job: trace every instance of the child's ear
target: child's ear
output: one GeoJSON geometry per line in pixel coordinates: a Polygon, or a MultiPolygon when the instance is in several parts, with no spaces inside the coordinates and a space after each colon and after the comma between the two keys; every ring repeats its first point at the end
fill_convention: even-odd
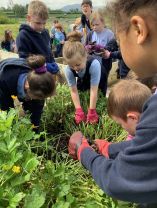
{"type": "Polygon", "coordinates": [[[157,88],[157,86],[154,86],[151,88],[151,92],[154,94],[156,92],[157,88]]]}
{"type": "Polygon", "coordinates": [[[26,81],[24,86],[25,90],[29,89],[29,84],[27,80],[26,81]]]}
{"type": "Polygon", "coordinates": [[[29,23],[31,18],[30,15],[27,14],[26,17],[26,19],[29,23]]]}
{"type": "Polygon", "coordinates": [[[137,40],[137,44],[143,44],[145,41],[148,35],[148,28],[146,23],[142,17],[138,16],[133,16],[130,21],[132,26],[133,26],[133,28],[136,34],[137,40]]]}
{"type": "Polygon", "coordinates": [[[128,112],[127,114],[127,118],[129,118],[138,122],[140,117],[140,113],[138,112],[128,112]]]}

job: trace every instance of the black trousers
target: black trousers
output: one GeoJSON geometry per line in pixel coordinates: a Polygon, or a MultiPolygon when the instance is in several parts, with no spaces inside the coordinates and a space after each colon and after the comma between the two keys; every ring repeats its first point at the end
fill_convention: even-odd
{"type": "Polygon", "coordinates": [[[29,112],[31,114],[30,118],[33,125],[34,124],[35,126],[39,126],[41,117],[43,111],[44,103],[46,101],[42,100],[30,100],[28,101],[24,101],[22,104],[23,108],[25,112],[29,112]]]}
{"type": "Polygon", "coordinates": [[[140,204],[136,207],[139,208],[157,208],[157,204],[140,204]]]}

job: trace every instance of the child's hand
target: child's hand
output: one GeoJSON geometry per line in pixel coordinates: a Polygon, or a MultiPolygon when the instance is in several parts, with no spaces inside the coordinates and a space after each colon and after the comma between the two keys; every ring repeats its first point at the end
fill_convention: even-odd
{"type": "Polygon", "coordinates": [[[80,124],[83,120],[84,123],[86,119],[86,116],[82,109],[83,108],[77,108],[75,112],[75,120],[76,124],[80,124]]]}
{"type": "Polygon", "coordinates": [[[104,53],[102,55],[104,59],[106,59],[110,58],[111,52],[107,50],[104,50],[104,53]]]}
{"type": "Polygon", "coordinates": [[[109,158],[108,151],[108,147],[109,149],[110,142],[107,141],[103,139],[96,139],[95,142],[95,144],[98,150],[98,152],[108,158],[109,158]]]}
{"type": "Polygon", "coordinates": [[[99,119],[99,117],[95,109],[88,109],[87,119],[87,123],[93,124],[98,123],[99,119]]]}

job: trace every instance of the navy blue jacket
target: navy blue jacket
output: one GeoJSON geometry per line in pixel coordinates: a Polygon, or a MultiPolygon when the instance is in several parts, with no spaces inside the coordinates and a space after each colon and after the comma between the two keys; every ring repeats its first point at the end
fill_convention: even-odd
{"type": "Polygon", "coordinates": [[[84,166],[89,170],[97,184],[110,196],[121,200],[139,203],[157,203],[157,106],[157,94],[155,94],[145,103],[141,117],[136,129],[136,133],[134,139],[130,141],[116,144],[110,145],[109,153],[112,154],[113,158],[108,159],[101,155],[96,153],[95,151],[90,148],[86,148],[82,151],[81,156],[81,161],[84,166]],[[117,150],[115,149],[117,144],[117,150]]]}
{"type": "MultiPolygon", "coordinates": [[[[9,110],[10,107],[14,107],[14,103],[12,97],[11,98],[12,95],[17,96],[18,92],[17,91],[17,85],[19,76],[24,73],[28,73],[30,70],[29,66],[27,64],[25,59],[21,58],[8,58],[10,59],[6,59],[0,62],[0,109],[3,110],[9,110]]],[[[31,114],[31,121],[35,126],[39,126],[41,116],[44,105],[44,100],[40,101],[41,100],[19,100],[23,102],[23,107],[25,111],[29,111],[31,114]]]]}
{"type": "Polygon", "coordinates": [[[4,110],[8,110],[9,107],[13,107],[14,106],[9,103],[11,103],[10,101],[12,100],[11,95],[17,95],[17,84],[20,74],[24,73],[28,73],[30,70],[30,69],[27,64],[25,59],[12,58],[8,58],[0,62],[0,88],[1,92],[0,95],[0,99],[1,109],[4,110]]]}
{"type": "Polygon", "coordinates": [[[46,29],[44,30],[40,33],[33,30],[30,26],[26,24],[23,24],[20,26],[19,33],[16,39],[16,43],[20,59],[21,58],[26,58],[30,55],[32,54],[39,55],[39,54],[45,56],[46,60],[46,62],[50,63],[54,62],[54,59],[52,53],[51,46],[51,42],[49,34],[47,30],[46,29]]]}
{"type": "Polygon", "coordinates": [[[119,59],[118,65],[119,69],[119,72],[120,78],[125,78],[130,70],[125,63],[123,59],[120,51],[119,50],[117,51],[111,52],[110,58],[117,59],[119,59]]]}

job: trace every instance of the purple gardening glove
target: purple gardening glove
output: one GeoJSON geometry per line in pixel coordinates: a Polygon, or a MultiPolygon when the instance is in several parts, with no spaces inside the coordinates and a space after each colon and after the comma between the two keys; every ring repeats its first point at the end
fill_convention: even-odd
{"type": "Polygon", "coordinates": [[[99,117],[96,111],[96,109],[88,109],[87,119],[87,123],[92,123],[90,124],[98,123],[99,117]]]}
{"type": "Polygon", "coordinates": [[[85,122],[86,121],[86,117],[84,112],[83,111],[81,107],[79,108],[77,108],[75,112],[75,120],[76,124],[78,124],[82,122],[82,121],[85,122]]]}

